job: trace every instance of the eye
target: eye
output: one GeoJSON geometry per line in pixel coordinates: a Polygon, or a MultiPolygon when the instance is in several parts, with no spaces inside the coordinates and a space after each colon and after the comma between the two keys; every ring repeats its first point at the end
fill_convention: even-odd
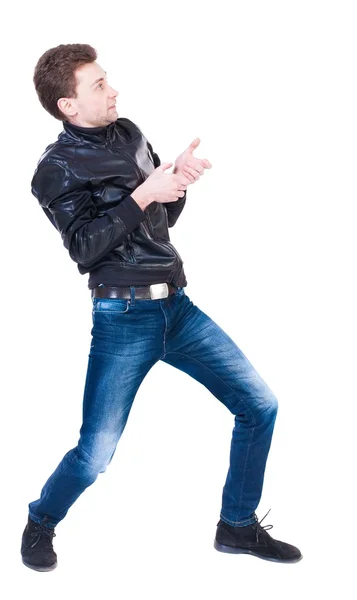
{"type": "Polygon", "coordinates": [[[101,82],[98,86],[99,87],[103,85],[101,82]]]}

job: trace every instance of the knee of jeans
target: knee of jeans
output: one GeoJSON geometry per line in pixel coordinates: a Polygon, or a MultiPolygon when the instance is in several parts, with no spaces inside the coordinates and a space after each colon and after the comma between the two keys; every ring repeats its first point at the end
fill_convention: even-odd
{"type": "Polygon", "coordinates": [[[100,471],[98,472],[103,473],[104,473],[111,462],[113,457],[115,453],[115,447],[111,455],[107,461],[103,463],[102,462],[102,467],[100,471]]]}
{"type": "Polygon", "coordinates": [[[105,472],[113,457],[115,452],[115,448],[108,448],[97,451],[93,450],[89,452],[79,445],[77,449],[80,460],[86,465],[89,470],[95,473],[103,473],[105,472]]]}
{"type": "Polygon", "coordinates": [[[266,412],[271,418],[275,418],[277,414],[279,405],[278,401],[274,394],[271,394],[266,400],[264,407],[264,413],[266,412]]]}

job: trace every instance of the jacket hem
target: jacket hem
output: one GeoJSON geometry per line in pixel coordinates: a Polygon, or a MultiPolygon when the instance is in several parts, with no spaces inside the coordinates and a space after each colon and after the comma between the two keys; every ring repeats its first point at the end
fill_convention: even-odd
{"type": "Polygon", "coordinates": [[[151,285],[157,283],[170,283],[178,287],[184,287],[188,284],[182,267],[166,269],[154,268],[152,267],[132,270],[127,266],[120,268],[117,264],[115,269],[111,268],[106,269],[101,267],[99,273],[90,273],[88,280],[88,288],[92,289],[102,284],[106,286],[140,286],[151,285]]]}

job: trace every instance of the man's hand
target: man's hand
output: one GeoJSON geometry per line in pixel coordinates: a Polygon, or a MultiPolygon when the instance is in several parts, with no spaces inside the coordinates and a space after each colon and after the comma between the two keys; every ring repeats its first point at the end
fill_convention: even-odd
{"type": "Polygon", "coordinates": [[[200,138],[196,138],[182,154],[178,156],[175,162],[174,167],[173,173],[185,175],[190,181],[191,184],[198,180],[200,176],[204,174],[204,168],[211,168],[212,166],[208,159],[199,159],[193,156],[193,152],[198,146],[200,142],[200,138]]]}
{"type": "Polygon", "coordinates": [[[132,198],[136,201],[143,210],[152,202],[167,203],[173,202],[184,196],[187,186],[190,183],[189,178],[180,173],[175,174],[164,172],[173,165],[166,162],[158,166],[140,186],[131,194],[132,198]]]}

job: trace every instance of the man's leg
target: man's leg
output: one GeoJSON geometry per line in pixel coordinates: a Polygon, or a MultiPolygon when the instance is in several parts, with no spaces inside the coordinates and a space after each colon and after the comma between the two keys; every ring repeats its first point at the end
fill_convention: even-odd
{"type": "MultiPolygon", "coordinates": [[[[153,343],[152,329],[155,325],[152,318],[145,321],[141,310],[139,323],[135,304],[127,309],[127,301],[120,299],[95,299],[93,310],[93,322],[92,337],[83,400],[83,418],[78,445],[67,453],[43,487],[40,498],[29,503],[29,517],[39,523],[48,514],[46,527],[55,527],[66,515],[70,507],[85,489],[95,481],[99,473],[103,473],[113,457],[116,447],[125,427],[132,404],[138,389],[145,376],[158,359],[163,345],[153,343]],[[146,321],[151,327],[145,327],[146,321]]],[[[160,311],[155,311],[157,315],[162,318],[160,311]]]]}
{"type": "Polygon", "coordinates": [[[167,325],[165,335],[165,352],[161,360],[185,372],[201,383],[230,410],[235,417],[230,452],[230,464],[222,496],[221,519],[231,525],[243,527],[255,522],[254,513],[260,501],[267,458],[270,447],[278,406],[276,397],[243,353],[229,336],[207,315],[195,306],[183,290],[173,300],[169,306],[164,308],[167,325]]]}

